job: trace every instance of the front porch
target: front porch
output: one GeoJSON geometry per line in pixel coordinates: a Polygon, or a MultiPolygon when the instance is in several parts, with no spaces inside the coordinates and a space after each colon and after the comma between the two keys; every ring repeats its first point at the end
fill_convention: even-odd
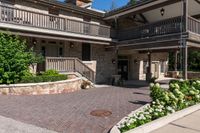
{"type": "Polygon", "coordinates": [[[27,40],[29,47],[33,47],[34,51],[39,54],[42,54],[45,59],[44,63],[37,64],[37,72],[45,71],[51,69],[56,70],[61,73],[70,74],[74,73],[78,76],[82,76],[91,81],[97,83],[109,83],[111,77],[115,72],[115,66],[112,61],[115,57],[115,53],[111,52],[113,51],[108,51],[105,49],[105,45],[88,43],[72,42],[61,40],[50,39],[46,38],[47,39],[40,38],[22,37],[27,40]]]}

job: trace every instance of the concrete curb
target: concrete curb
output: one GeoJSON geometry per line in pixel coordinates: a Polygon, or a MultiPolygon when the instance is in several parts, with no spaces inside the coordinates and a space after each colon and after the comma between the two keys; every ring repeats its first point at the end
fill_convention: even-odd
{"type": "MultiPolygon", "coordinates": [[[[200,110],[200,104],[199,104],[192,106],[182,110],[169,115],[158,119],[156,120],[141,126],[126,132],[127,133],[148,133],[160,128],[174,121],[190,114],[198,110],[200,110]]],[[[117,126],[115,126],[111,129],[110,133],[120,133],[119,128],[118,130],[117,126]]],[[[133,112],[138,112],[136,111],[141,110],[141,108],[135,111],[133,112]]],[[[122,122],[124,118],[119,122],[122,122]]],[[[142,109],[144,107],[143,105],[142,109]]]]}

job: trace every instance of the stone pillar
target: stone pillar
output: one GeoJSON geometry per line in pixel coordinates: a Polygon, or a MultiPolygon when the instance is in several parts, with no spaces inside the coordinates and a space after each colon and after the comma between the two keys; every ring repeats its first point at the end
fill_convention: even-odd
{"type": "Polygon", "coordinates": [[[146,76],[146,81],[150,81],[152,77],[151,66],[152,65],[151,52],[148,52],[148,66],[146,76]]]}

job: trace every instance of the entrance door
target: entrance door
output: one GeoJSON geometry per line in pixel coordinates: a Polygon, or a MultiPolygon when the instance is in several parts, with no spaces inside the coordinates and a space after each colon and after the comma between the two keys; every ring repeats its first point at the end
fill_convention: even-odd
{"type": "Polygon", "coordinates": [[[118,63],[118,74],[122,76],[120,77],[124,80],[128,80],[128,60],[119,60],[118,63]]]}
{"type": "Polygon", "coordinates": [[[91,45],[87,43],[83,43],[82,46],[82,60],[85,61],[90,61],[91,59],[91,45]]]}

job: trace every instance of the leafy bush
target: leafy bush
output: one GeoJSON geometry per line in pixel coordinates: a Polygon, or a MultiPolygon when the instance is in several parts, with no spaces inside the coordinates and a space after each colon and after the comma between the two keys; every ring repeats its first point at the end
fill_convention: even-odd
{"type": "Polygon", "coordinates": [[[29,69],[30,64],[35,63],[37,63],[38,59],[38,56],[30,49],[28,50],[27,46],[25,41],[16,36],[3,33],[0,33],[0,84],[9,84],[19,82],[23,76],[25,76],[27,72],[29,69]]]}
{"type": "Polygon", "coordinates": [[[59,75],[59,72],[55,70],[48,70],[43,73],[41,74],[44,76],[55,76],[59,75]]]}
{"type": "Polygon", "coordinates": [[[65,80],[69,77],[66,75],[62,75],[48,76],[41,75],[39,76],[33,76],[23,77],[21,81],[19,82],[22,83],[33,83],[48,82],[53,82],[58,81],[65,80]]]}
{"type": "Polygon", "coordinates": [[[152,103],[141,110],[128,117],[127,117],[125,122],[118,125],[118,127],[121,132],[125,132],[132,129],[144,124],[152,121],[159,118],[175,112],[176,111],[180,110],[198,103],[200,103],[200,80],[180,81],[175,80],[171,81],[169,86],[169,90],[166,90],[160,87],[159,83],[154,84],[150,84],[151,93],[150,95],[153,101],[152,103]]]}

